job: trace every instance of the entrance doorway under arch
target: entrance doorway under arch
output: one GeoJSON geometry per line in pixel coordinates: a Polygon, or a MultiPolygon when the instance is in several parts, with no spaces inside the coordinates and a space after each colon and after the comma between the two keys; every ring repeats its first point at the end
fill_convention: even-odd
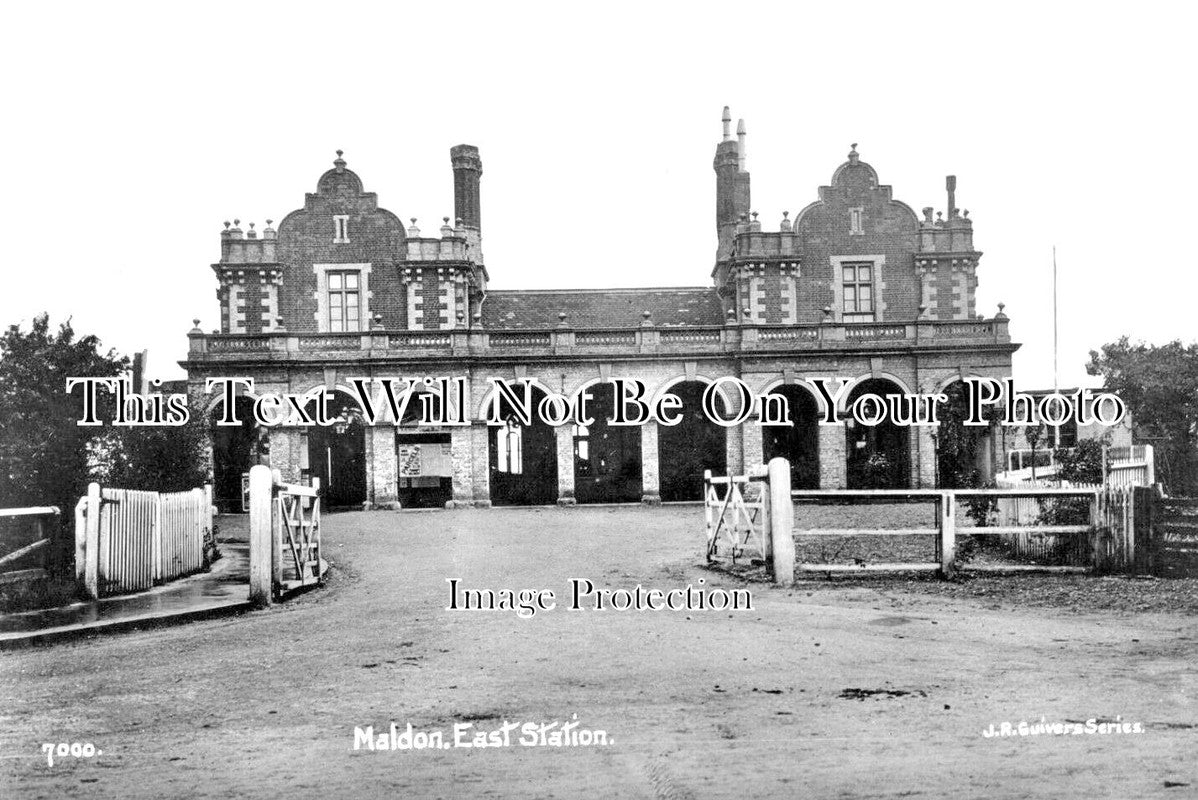
{"type": "Polygon", "coordinates": [[[790,426],[762,426],[764,460],[768,463],[771,458],[780,457],[787,458],[791,465],[791,480],[793,489],[818,489],[820,482],[819,447],[819,407],[815,397],[799,385],[780,385],[771,390],[770,394],[781,395],[787,399],[790,426]]]}
{"type": "MultiPolygon", "coordinates": [[[[910,487],[910,429],[896,424],[888,418],[875,426],[862,425],[849,415],[846,419],[847,455],[847,481],[849,489],[894,489],[910,487]]],[[[854,402],[863,395],[872,394],[882,397],[904,394],[903,390],[892,381],[882,378],[873,378],[860,382],[848,396],[847,407],[851,408],[854,402]]]]}
{"type": "Polygon", "coordinates": [[[662,501],[689,501],[703,499],[703,472],[710,469],[715,476],[727,474],[726,429],[710,420],[702,410],[702,396],[708,385],[700,381],[685,381],[673,386],[669,391],[682,400],[681,421],[675,426],[658,425],[659,492],[662,501]]]}
{"type": "MultiPolygon", "coordinates": [[[[556,503],[558,488],[557,447],[555,429],[543,421],[534,411],[531,425],[521,425],[507,402],[501,398],[499,416],[506,424],[490,427],[488,433],[490,496],[493,505],[546,505],[556,503]]],[[[535,410],[546,394],[537,386],[531,386],[531,407],[535,410]]],[[[512,387],[519,393],[520,387],[512,387]]]]}
{"type": "Polygon", "coordinates": [[[216,424],[224,409],[218,404],[213,410],[209,419],[213,450],[213,486],[214,502],[222,513],[243,513],[242,492],[242,480],[252,466],[264,462],[262,431],[254,424],[253,402],[249,397],[241,396],[236,398],[234,405],[236,418],[241,422],[236,426],[222,426],[216,424]]]}
{"type": "Polygon", "coordinates": [[[588,411],[595,423],[590,426],[574,426],[575,497],[578,503],[639,502],[642,496],[641,443],[641,426],[610,426],[607,420],[614,415],[615,404],[614,385],[608,381],[590,387],[592,399],[588,404],[588,411]]]}
{"type": "Polygon", "coordinates": [[[327,418],[335,419],[334,423],[327,426],[318,425],[307,428],[308,460],[310,477],[320,478],[325,508],[360,506],[367,498],[365,427],[357,401],[339,393],[335,393],[327,399],[327,418]]]}

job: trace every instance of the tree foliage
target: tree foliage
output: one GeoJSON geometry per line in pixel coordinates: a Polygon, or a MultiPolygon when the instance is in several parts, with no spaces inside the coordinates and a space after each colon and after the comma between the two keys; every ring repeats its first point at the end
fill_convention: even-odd
{"type": "MultiPolygon", "coordinates": [[[[961,382],[954,382],[943,391],[949,399],[938,403],[937,416],[939,424],[936,430],[936,442],[938,485],[943,488],[976,488],[982,483],[977,461],[988,428],[980,426],[967,426],[968,407],[965,384],[961,382]]],[[[993,409],[987,408],[985,413],[990,414],[993,409]]]]}
{"type": "Polygon", "coordinates": [[[1056,448],[1054,458],[1057,465],[1057,479],[1075,484],[1100,484],[1104,482],[1103,465],[1103,450],[1108,441],[1104,439],[1080,439],[1074,448],[1056,448]]]}
{"type": "Polygon", "coordinates": [[[102,353],[97,336],[77,336],[69,319],[53,331],[46,313],[35,318],[28,333],[13,324],[0,338],[0,506],[58,505],[65,518],[72,513],[76,500],[85,493],[89,477],[89,443],[100,429],[76,425],[82,407],[78,388],[73,395],[66,392],[67,377],[116,377],[128,367],[128,361],[111,350],[102,353]]]}
{"type": "Polygon", "coordinates": [[[1153,443],[1156,455],[1158,478],[1171,493],[1192,496],[1198,493],[1198,460],[1195,450],[1198,418],[1198,344],[1185,345],[1176,340],[1161,346],[1130,342],[1127,336],[1103,346],[1101,352],[1091,351],[1087,372],[1104,378],[1104,390],[1116,394],[1125,402],[1140,437],[1153,443]]]}
{"type": "Polygon", "coordinates": [[[35,318],[29,331],[11,325],[0,339],[0,507],[59,506],[64,524],[72,524],[75,502],[86,493],[89,481],[99,481],[107,486],[158,491],[182,491],[202,485],[207,478],[204,451],[206,440],[201,419],[182,426],[112,427],[113,401],[108,391],[97,391],[98,417],[106,423],[101,426],[78,426],[83,411],[81,386],[68,394],[65,383],[69,377],[119,377],[128,370],[129,360],[112,350],[102,351],[98,337],[77,335],[69,320],[53,330],[46,313],[35,318]]]}
{"type": "Polygon", "coordinates": [[[212,481],[205,467],[204,452],[207,440],[202,418],[196,416],[183,426],[163,426],[129,427],[112,429],[107,440],[106,457],[97,478],[107,485],[163,492],[187,491],[212,481]]]}

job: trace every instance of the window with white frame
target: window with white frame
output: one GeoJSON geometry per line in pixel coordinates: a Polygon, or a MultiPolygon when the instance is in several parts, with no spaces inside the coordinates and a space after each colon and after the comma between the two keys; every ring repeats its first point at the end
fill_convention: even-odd
{"type": "Polygon", "coordinates": [[[338,332],[359,331],[361,320],[359,273],[355,271],[329,271],[327,275],[328,289],[327,295],[328,327],[329,332],[338,332]]]}
{"type": "Polygon", "coordinates": [[[497,430],[497,471],[512,474],[522,474],[522,428],[513,420],[509,419],[502,429],[497,430]]]}
{"type": "Polygon", "coordinates": [[[349,243],[348,230],[348,215],[338,215],[333,217],[334,223],[334,243],[349,243]]]}
{"type": "Polygon", "coordinates": [[[841,264],[842,292],[842,316],[846,323],[875,321],[874,267],[871,262],[850,262],[841,264]]]}

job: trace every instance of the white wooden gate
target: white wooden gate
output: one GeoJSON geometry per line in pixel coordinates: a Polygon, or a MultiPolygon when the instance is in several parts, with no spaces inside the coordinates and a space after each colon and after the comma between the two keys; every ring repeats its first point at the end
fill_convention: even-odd
{"type": "Polygon", "coordinates": [[[278,591],[287,591],[319,583],[322,577],[321,558],[320,504],[319,479],[313,479],[313,486],[279,483],[274,484],[274,583],[278,591]]]}
{"type": "Polygon", "coordinates": [[[279,473],[263,465],[251,467],[249,475],[250,509],[250,601],[259,606],[267,606],[290,592],[321,583],[328,566],[322,557],[321,540],[321,492],[319,479],[313,479],[311,486],[284,483],[279,473]]]}
{"type": "Polygon", "coordinates": [[[763,489],[764,475],[745,475],[713,476],[709,469],[704,474],[704,501],[707,537],[707,561],[712,561],[718,556],[727,556],[734,562],[748,551],[755,552],[762,560],[769,556],[766,523],[766,497],[763,489]]]}

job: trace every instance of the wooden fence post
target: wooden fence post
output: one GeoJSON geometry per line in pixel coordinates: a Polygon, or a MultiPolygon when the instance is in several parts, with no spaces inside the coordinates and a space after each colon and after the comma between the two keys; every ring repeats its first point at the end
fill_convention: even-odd
{"type": "Polygon", "coordinates": [[[771,460],[768,465],[768,507],[774,581],[777,585],[788,587],[793,585],[795,565],[794,524],[793,501],[791,495],[791,470],[789,461],[781,456],[771,460]]]}
{"type": "Polygon", "coordinates": [[[208,533],[208,537],[201,546],[204,548],[203,561],[206,568],[217,555],[216,534],[214,523],[213,488],[212,484],[203,484],[204,502],[203,517],[205,529],[208,533]],[[211,548],[207,547],[210,540],[211,548]]]}
{"type": "Polygon", "coordinates": [[[83,587],[84,596],[89,599],[98,599],[99,538],[101,507],[101,489],[99,483],[93,482],[89,484],[85,513],[85,531],[84,554],[83,587]]]}
{"type": "Polygon", "coordinates": [[[255,606],[264,607],[271,605],[273,598],[273,588],[272,584],[273,570],[274,531],[272,507],[273,503],[273,478],[270,468],[263,465],[256,465],[251,468],[249,479],[250,509],[250,580],[249,599],[255,606]]]}
{"type": "Polygon", "coordinates": [[[955,531],[956,527],[955,518],[955,495],[951,492],[945,492],[940,495],[938,522],[940,541],[941,576],[950,579],[955,573],[955,531]]]}
{"type": "Polygon", "coordinates": [[[714,521],[712,511],[712,506],[710,501],[711,481],[712,474],[710,470],[704,470],[703,498],[707,539],[709,546],[712,539],[714,521]]]}
{"type": "Polygon", "coordinates": [[[162,555],[162,540],[163,536],[162,515],[162,493],[155,493],[155,498],[152,523],[151,583],[158,584],[163,582],[162,555]]]}

